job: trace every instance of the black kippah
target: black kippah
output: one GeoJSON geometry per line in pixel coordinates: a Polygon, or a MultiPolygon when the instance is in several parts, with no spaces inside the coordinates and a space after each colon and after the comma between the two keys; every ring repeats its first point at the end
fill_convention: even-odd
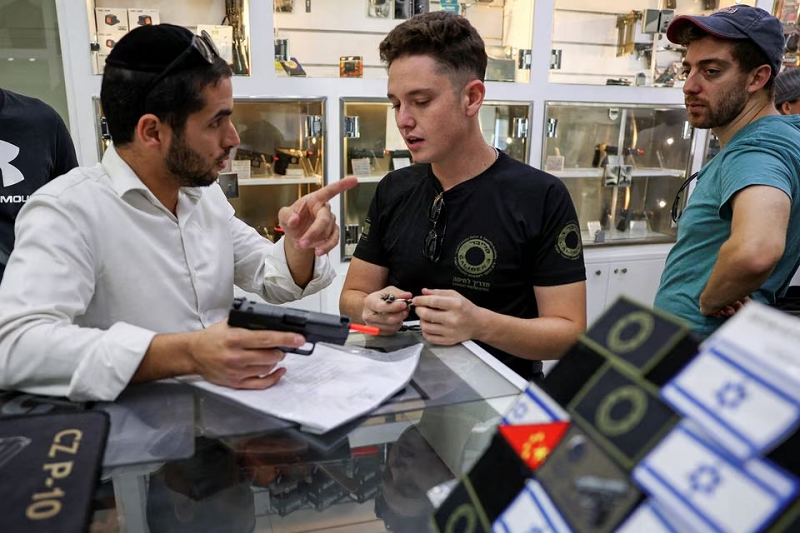
{"type": "Polygon", "coordinates": [[[194,35],[184,27],[163,23],[164,24],[140,26],[132,30],[120,39],[112,49],[106,61],[107,65],[136,71],[157,73],[162,71],[174,60],[188,48],[194,35]]]}

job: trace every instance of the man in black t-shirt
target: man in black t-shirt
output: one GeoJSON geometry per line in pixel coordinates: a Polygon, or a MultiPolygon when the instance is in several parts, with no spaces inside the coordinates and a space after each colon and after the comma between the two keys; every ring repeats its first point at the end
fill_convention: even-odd
{"type": "Polygon", "coordinates": [[[56,111],[40,100],[0,89],[0,280],[3,275],[8,258],[14,246],[14,224],[19,211],[33,192],[52,179],[65,173],[78,165],[75,150],[68,129],[56,111]]]}
{"type": "Polygon", "coordinates": [[[522,376],[532,380],[541,374],[541,360],[561,357],[585,328],[585,272],[577,215],[565,186],[556,178],[510,158],[484,142],[477,116],[485,94],[484,77],[487,60],[483,40],[464,17],[437,11],[412,18],[395,28],[380,45],[381,59],[388,64],[388,96],[393,104],[398,127],[416,164],[390,173],[378,185],[340,297],[340,311],[355,320],[380,327],[383,334],[391,334],[416,313],[427,342],[447,345],[473,339],[522,376]],[[413,307],[403,300],[413,298],[413,307]]]}

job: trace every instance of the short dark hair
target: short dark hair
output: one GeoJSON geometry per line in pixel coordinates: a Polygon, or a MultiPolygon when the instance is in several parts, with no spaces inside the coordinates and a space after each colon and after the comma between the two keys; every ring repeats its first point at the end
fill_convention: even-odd
{"type": "Polygon", "coordinates": [[[393,29],[381,43],[379,48],[381,60],[389,67],[397,59],[404,56],[426,55],[432,57],[448,72],[467,81],[473,77],[484,81],[488,60],[483,39],[467,19],[455,14],[440,11],[414,16],[393,29]]]}
{"type": "Polygon", "coordinates": [[[202,95],[203,89],[210,85],[216,86],[222,79],[232,76],[231,68],[220,57],[215,57],[213,63],[201,65],[178,71],[160,81],[146,95],[149,85],[158,73],[136,71],[106,64],[101,89],[101,104],[108,124],[109,132],[115,145],[121,146],[131,142],[139,119],[146,113],[152,113],[165,122],[178,134],[182,133],[189,115],[202,109],[205,104],[202,95]]]}
{"type": "Polygon", "coordinates": [[[729,42],[732,46],[732,56],[737,61],[742,72],[749,72],[763,65],[769,66],[771,71],[770,77],[763,89],[767,91],[771,98],[773,93],[774,81],[776,74],[772,69],[771,62],[765,53],[752,41],[748,39],[722,39],[715,36],[695,25],[688,25],[681,30],[676,39],[676,42],[687,45],[693,42],[709,37],[721,42],[729,42]]]}

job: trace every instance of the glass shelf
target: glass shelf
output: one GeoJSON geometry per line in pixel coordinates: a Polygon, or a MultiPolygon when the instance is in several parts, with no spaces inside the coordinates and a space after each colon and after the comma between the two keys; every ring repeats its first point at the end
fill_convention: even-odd
{"type": "Polygon", "coordinates": [[[469,19],[484,39],[489,59],[486,80],[491,81],[530,82],[530,57],[533,17],[533,0],[483,0],[468,2],[459,2],[454,6],[444,6],[437,0],[338,0],[334,2],[287,0],[275,0],[274,5],[275,70],[278,76],[343,77],[386,78],[386,70],[379,57],[379,44],[394,27],[414,14],[442,10],[454,10],[469,19]]]}
{"type": "MultiPolygon", "coordinates": [[[[665,36],[666,27],[673,18],[680,15],[708,15],[721,6],[718,0],[609,0],[601,4],[593,0],[555,0],[553,27],[551,42],[551,67],[549,78],[550,83],[669,87],[682,85],[680,66],[684,52],[683,47],[670,43],[665,36]]],[[[755,6],[755,0],[741,0],[737,4],[755,6]]]]}
{"type": "Polygon", "coordinates": [[[117,41],[131,29],[141,25],[168,23],[183,26],[195,33],[205,30],[211,35],[222,57],[228,61],[236,75],[250,75],[249,16],[249,0],[126,0],[122,2],[115,0],[87,0],[92,61],[94,74],[102,74],[107,56],[117,41]]]}
{"type": "Polygon", "coordinates": [[[238,217],[273,240],[280,235],[277,216],[281,207],[289,205],[301,196],[318,189],[324,185],[325,159],[325,147],[323,130],[325,98],[256,99],[236,99],[231,119],[238,131],[241,143],[232,155],[228,170],[237,174],[238,190],[229,196],[229,200],[235,209],[238,217]]]}
{"type": "Polygon", "coordinates": [[[654,106],[642,104],[617,105],[584,103],[546,102],[542,168],[563,180],[577,209],[584,245],[673,242],[677,231],[671,220],[671,207],[678,189],[688,173],[693,142],[694,131],[686,120],[686,113],[683,105],[664,105],[654,106]]]}

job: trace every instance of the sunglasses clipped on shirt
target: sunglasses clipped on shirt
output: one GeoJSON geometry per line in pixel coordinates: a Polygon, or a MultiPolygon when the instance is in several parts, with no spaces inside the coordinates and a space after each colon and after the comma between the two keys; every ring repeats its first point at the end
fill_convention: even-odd
{"type": "Polygon", "coordinates": [[[436,263],[440,258],[443,241],[446,229],[446,213],[443,222],[441,232],[437,232],[437,226],[444,208],[445,208],[443,196],[444,192],[440,192],[434,199],[428,211],[428,219],[431,224],[431,227],[426,236],[423,247],[423,255],[430,261],[436,263]]]}
{"type": "Polygon", "coordinates": [[[683,210],[680,206],[682,198],[683,193],[687,187],[691,184],[692,181],[698,177],[699,172],[695,172],[687,179],[683,182],[677,192],[671,208],[671,217],[673,222],[677,223],[682,216],[683,210]]]}

